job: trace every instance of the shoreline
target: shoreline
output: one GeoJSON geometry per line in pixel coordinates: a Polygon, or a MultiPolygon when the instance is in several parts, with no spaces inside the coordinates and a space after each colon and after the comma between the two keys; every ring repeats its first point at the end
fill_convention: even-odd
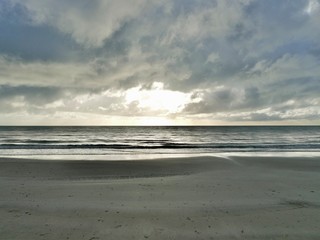
{"type": "Polygon", "coordinates": [[[66,160],[52,161],[17,159],[0,159],[0,238],[14,240],[67,239],[71,240],[88,239],[214,239],[319,239],[320,209],[320,157],[231,157],[227,158],[202,156],[201,157],[144,160],[134,161],[130,160],[118,161],[66,160]]]}
{"type": "Polygon", "coordinates": [[[209,153],[184,153],[186,154],[178,153],[168,153],[170,154],[162,153],[156,154],[152,153],[148,154],[132,154],[128,153],[120,154],[81,154],[83,155],[75,154],[71,154],[67,155],[63,154],[59,155],[52,154],[52,155],[0,155],[0,160],[10,159],[33,160],[58,161],[131,161],[150,160],[171,159],[175,159],[184,158],[184,159],[200,157],[230,158],[235,157],[308,157],[320,157],[320,152],[302,152],[304,151],[288,152],[285,151],[281,152],[231,152],[209,153]]]}

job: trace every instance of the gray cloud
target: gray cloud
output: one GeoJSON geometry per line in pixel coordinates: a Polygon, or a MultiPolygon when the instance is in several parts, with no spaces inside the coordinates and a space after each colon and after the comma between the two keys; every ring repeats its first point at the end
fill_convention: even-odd
{"type": "Polygon", "coordinates": [[[68,34],[78,42],[78,43],[86,45],[88,47],[94,47],[101,46],[105,40],[112,35],[114,31],[118,30],[122,24],[128,21],[138,15],[146,2],[143,0],[130,1],[130,2],[122,0],[118,1],[101,0],[89,1],[90,2],[81,0],[76,2],[68,0],[67,1],[41,0],[25,0],[23,1],[17,0],[10,1],[22,5],[31,13],[30,16],[34,25],[47,25],[52,26],[64,33],[68,34]]]}
{"type": "Polygon", "coordinates": [[[143,0],[129,1],[108,1],[98,0],[92,1],[22,0],[5,0],[0,3],[0,86],[0,111],[16,113],[24,109],[35,114],[45,115],[50,111],[57,114],[86,113],[113,116],[160,116],[180,118],[231,121],[287,121],[301,119],[316,121],[319,111],[320,70],[319,66],[320,32],[318,25],[320,18],[320,1],[316,0],[269,1],[245,0],[197,0],[147,1],[143,0]],[[162,83],[163,89],[173,92],[190,95],[174,114],[170,111],[141,107],[143,99],[128,101],[126,93],[135,88],[157,94],[154,83],[162,83]]]}
{"type": "Polygon", "coordinates": [[[44,103],[42,102],[48,103],[53,101],[58,97],[56,96],[60,96],[61,90],[57,88],[39,87],[23,86],[19,86],[15,87],[7,85],[3,85],[1,86],[0,87],[0,99],[9,99],[17,97],[22,97],[28,101],[31,102],[35,102],[40,101],[40,103],[44,103]]]}

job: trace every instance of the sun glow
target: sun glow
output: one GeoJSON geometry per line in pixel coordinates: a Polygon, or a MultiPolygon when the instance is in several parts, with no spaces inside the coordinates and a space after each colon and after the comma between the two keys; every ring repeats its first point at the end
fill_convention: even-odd
{"type": "Polygon", "coordinates": [[[171,120],[165,117],[144,117],[140,119],[139,120],[138,125],[147,126],[164,126],[173,125],[175,124],[174,121],[171,120]]]}
{"type": "Polygon", "coordinates": [[[126,91],[125,98],[127,104],[136,103],[139,108],[143,110],[153,111],[160,112],[164,114],[171,113],[176,113],[180,111],[185,105],[190,102],[191,95],[182,92],[176,91],[167,90],[163,89],[163,83],[155,82],[150,89],[142,89],[139,87],[132,88],[126,91]]]}

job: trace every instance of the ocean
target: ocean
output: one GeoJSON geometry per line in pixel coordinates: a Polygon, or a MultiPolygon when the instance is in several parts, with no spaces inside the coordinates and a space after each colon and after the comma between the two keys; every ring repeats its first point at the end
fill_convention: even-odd
{"type": "Polygon", "coordinates": [[[57,127],[33,126],[28,127],[2,126],[0,130],[0,157],[23,157],[41,159],[57,159],[61,158],[82,159],[133,159],[153,157],[191,155],[241,154],[264,153],[316,153],[320,153],[320,126],[174,126],[141,127],[125,126],[115,127],[108,126],[102,127],[98,126],[94,127],[61,126],[57,127]]]}

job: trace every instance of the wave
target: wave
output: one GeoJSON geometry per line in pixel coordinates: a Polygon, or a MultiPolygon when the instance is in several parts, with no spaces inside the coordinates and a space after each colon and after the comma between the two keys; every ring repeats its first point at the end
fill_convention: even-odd
{"type": "Polygon", "coordinates": [[[174,143],[162,142],[161,144],[157,143],[150,144],[146,145],[142,144],[141,145],[123,144],[43,144],[44,142],[41,144],[0,144],[0,149],[120,149],[124,150],[126,149],[130,150],[131,149],[226,149],[224,150],[230,149],[230,150],[234,149],[245,150],[252,149],[256,150],[261,149],[274,149],[283,150],[306,149],[306,150],[311,149],[320,151],[320,144],[238,144],[204,144],[182,143],[174,143]]]}
{"type": "MultiPolygon", "coordinates": [[[[23,144],[27,145],[40,144],[59,144],[64,143],[60,140],[33,140],[29,139],[25,140],[17,139],[6,139],[5,141],[9,143],[10,144],[5,144],[0,144],[0,146],[3,145],[7,145],[11,144],[14,145],[18,145],[23,144]]],[[[80,141],[73,141],[68,140],[64,142],[68,144],[71,143],[77,143],[80,141]]]]}

